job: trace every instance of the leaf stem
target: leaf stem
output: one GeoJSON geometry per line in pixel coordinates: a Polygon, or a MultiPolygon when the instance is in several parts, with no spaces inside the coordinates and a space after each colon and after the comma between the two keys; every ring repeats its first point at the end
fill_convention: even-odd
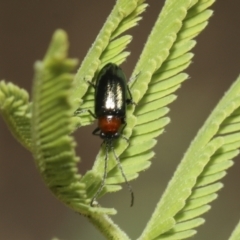
{"type": "Polygon", "coordinates": [[[89,215],[88,216],[89,221],[98,229],[99,229],[106,238],[106,239],[123,240],[130,240],[130,239],[126,234],[126,233],[121,230],[107,215],[103,214],[98,214],[94,212],[89,215]]]}

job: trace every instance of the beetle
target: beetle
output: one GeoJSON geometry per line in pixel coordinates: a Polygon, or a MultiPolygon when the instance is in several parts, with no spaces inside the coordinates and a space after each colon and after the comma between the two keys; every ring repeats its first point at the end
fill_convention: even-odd
{"type": "Polygon", "coordinates": [[[107,176],[107,172],[108,154],[111,149],[114,155],[114,156],[117,161],[118,166],[131,194],[131,206],[133,206],[134,200],[134,194],[131,185],[130,185],[124,172],[119,158],[116,154],[114,150],[113,141],[121,137],[128,141],[128,139],[122,135],[122,133],[127,124],[125,120],[126,116],[126,105],[132,104],[136,105],[132,99],[132,95],[128,86],[126,82],[126,78],[122,69],[117,65],[113,63],[108,63],[102,68],[97,76],[96,84],[90,83],[95,89],[94,110],[94,114],[88,110],[93,117],[98,120],[98,127],[91,134],[99,136],[103,140],[103,144],[105,144],[106,150],[105,160],[104,173],[101,184],[99,188],[95,194],[91,202],[91,206],[92,206],[104,187],[107,176]]]}

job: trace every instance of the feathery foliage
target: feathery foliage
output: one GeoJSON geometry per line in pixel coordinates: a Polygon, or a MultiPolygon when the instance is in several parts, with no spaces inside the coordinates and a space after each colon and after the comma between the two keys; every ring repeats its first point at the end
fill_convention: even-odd
{"type": "Polygon", "coordinates": [[[38,61],[35,65],[35,76],[33,94],[32,119],[32,133],[33,151],[38,168],[48,186],[55,195],[66,204],[71,207],[76,211],[84,213],[89,208],[90,208],[85,184],[79,182],[81,177],[78,173],[77,163],[79,159],[75,154],[74,148],[76,144],[71,136],[68,136],[71,125],[71,118],[73,110],[69,97],[71,93],[71,89],[73,77],[72,71],[76,65],[76,60],[67,58],[68,43],[65,32],[58,30],[54,35],[46,56],[42,62],[38,61]]]}
{"type": "Polygon", "coordinates": [[[232,159],[239,154],[239,114],[240,99],[239,96],[240,78],[238,78],[229,91],[220,102],[204,125],[186,153],[174,176],[164,194],[144,232],[141,239],[184,239],[190,237],[197,232],[193,229],[204,223],[204,219],[198,217],[210,209],[209,203],[218,197],[216,193],[223,185],[217,181],[224,177],[227,169],[233,165],[232,159]]]}
{"type": "Polygon", "coordinates": [[[31,150],[31,128],[30,124],[31,114],[31,105],[29,102],[29,97],[28,93],[24,90],[11,83],[7,83],[4,81],[0,81],[0,111],[14,137],[25,147],[29,150],[31,150]]]}
{"type": "MultiPolygon", "coordinates": [[[[93,101],[94,97],[93,89],[89,85],[87,81],[92,81],[102,67],[109,62],[117,63],[118,65],[125,61],[127,57],[130,53],[125,50],[127,46],[132,40],[132,36],[128,35],[123,35],[125,31],[137,25],[138,21],[142,18],[140,14],[145,11],[147,4],[144,4],[145,0],[118,0],[107,20],[85,58],[82,63],[74,79],[74,85],[71,99],[73,102],[75,110],[80,107],[82,109],[88,109],[92,110],[94,105],[93,101]]],[[[83,126],[92,123],[94,120],[88,112],[74,117],[75,126],[83,126]]]]}
{"type": "MultiPolygon", "coordinates": [[[[153,148],[156,143],[155,138],[164,132],[164,128],[171,120],[165,116],[170,109],[166,106],[177,98],[173,93],[181,86],[181,83],[187,79],[188,75],[181,72],[189,66],[193,54],[189,52],[195,45],[195,41],[191,39],[199,34],[207,24],[207,21],[212,14],[212,11],[207,9],[214,1],[210,1],[200,8],[203,1],[199,1],[196,5],[192,6],[189,1],[182,1],[179,8],[180,1],[173,1],[172,5],[166,4],[163,9],[148,40],[134,72],[136,80],[132,82],[131,89],[134,99],[138,104],[135,109],[132,106],[127,113],[127,126],[123,134],[129,138],[129,145],[126,150],[127,144],[122,138],[116,144],[115,149],[120,158],[123,168],[128,180],[136,179],[140,171],[147,169],[151,164],[149,160],[154,156],[153,148]],[[176,10],[175,16],[171,10],[172,9],[176,10]],[[164,43],[164,48],[158,46],[164,43]]],[[[113,156],[109,161],[107,184],[104,192],[116,191],[120,189],[119,183],[125,182],[119,171],[113,156]]],[[[100,151],[93,168],[94,172],[102,172],[104,168],[104,151],[100,151]]]]}
{"type": "Polygon", "coordinates": [[[239,133],[240,129],[238,123],[239,119],[240,97],[240,76],[219,103],[206,122],[192,143],[176,171],[154,213],[141,239],[184,239],[190,237],[196,233],[195,228],[204,223],[204,219],[198,217],[210,209],[209,203],[216,199],[217,195],[216,192],[224,186],[218,181],[226,175],[226,170],[233,165],[232,159],[239,154],[240,141],[240,137],[239,133]]]}
{"type": "Polygon", "coordinates": [[[235,228],[229,239],[230,240],[236,240],[240,239],[240,221],[235,228]]]}
{"type": "MultiPolygon", "coordinates": [[[[34,152],[35,159],[40,171],[49,187],[58,198],[78,212],[85,213],[98,212],[112,214],[116,212],[111,209],[105,210],[104,208],[98,209],[89,207],[89,202],[95,192],[102,177],[97,174],[93,171],[89,171],[83,178],[78,174],[77,167],[78,158],[75,155],[74,147],[75,145],[73,138],[68,135],[80,122],[82,116],[72,117],[82,98],[87,91],[89,85],[85,80],[92,79],[98,69],[102,67],[105,63],[114,61],[119,64],[130,54],[124,50],[132,38],[130,35],[121,35],[127,30],[136,25],[141,18],[140,14],[144,11],[147,6],[143,0],[118,0],[113,10],[87,55],[75,77],[69,73],[76,64],[75,60],[66,59],[68,45],[64,31],[57,31],[54,36],[51,44],[43,62],[37,62],[35,66],[36,73],[35,78],[35,85],[33,95],[34,102],[33,109],[30,109],[31,104],[27,102],[29,97],[26,92],[11,84],[1,83],[1,111],[15,136],[30,150],[34,152]],[[31,119],[32,111],[35,116],[31,119]],[[32,147],[31,137],[34,138],[32,147]],[[21,102],[20,96],[24,99],[21,102]],[[31,128],[31,123],[35,127],[31,128]]],[[[89,102],[93,108],[93,94],[90,89],[87,96],[83,101],[88,106],[89,102]]],[[[87,121],[84,125],[88,124],[93,120],[86,117],[87,121]]]]}
{"type": "MultiPolygon", "coordinates": [[[[0,82],[0,109],[3,116],[14,136],[27,148],[33,152],[37,166],[46,183],[57,198],[76,211],[87,216],[92,223],[101,230],[108,239],[130,239],[127,235],[117,227],[106,214],[116,214],[115,209],[96,207],[90,207],[89,203],[101,183],[104,167],[105,150],[101,149],[97,157],[92,170],[81,176],[78,172],[77,164],[79,160],[74,149],[76,144],[73,137],[68,134],[78,127],[92,123],[94,119],[87,112],[81,115],[76,113],[77,108],[93,110],[94,100],[94,92],[86,81],[93,81],[101,68],[106,64],[110,62],[121,64],[129,54],[125,49],[132,39],[131,35],[124,35],[125,31],[136,25],[141,18],[140,14],[146,9],[147,5],[144,0],[118,0],[110,15],[81,65],[75,77],[71,73],[76,65],[76,60],[67,58],[68,41],[65,32],[61,30],[56,31],[46,55],[42,61],[35,64],[35,76],[33,92],[33,104],[29,102],[27,92],[10,83],[0,82]]],[[[137,105],[128,107],[126,123],[128,124],[123,133],[129,140],[120,139],[115,142],[114,148],[121,161],[126,176],[129,181],[138,177],[138,173],[150,167],[150,160],[154,156],[153,147],[157,144],[155,138],[161,134],[170,120],[166,115],[169,111],[168,105],[176,99],[174,93],[189,76],[183,72],[189,65],[194,54],[190,52],[196,43],[193,39],[205,28],[212,13],[208,8],[213,4],[215,0],[167,0],[165,5],[156,22],[134,71],[130,83],[133,98],[137,105]]],[[[220,181],[225,175],[227,169],[233,165],[232,159],[239,154],[240,140],[240,76],[219,103],[193,141],[176,171],[145,229],[139,239],[185,239],[193,236],[196,232],[195,228],[204,223],[204,219],[200,216],[210,209],[210,203],[217,198],[217,192],[224,186],[220,181]]],[[[110,152],[106,184],[101,195],[121,189],[120,185],[124,180],[118,169],[114,156],[110,152]]],[[[239,239],[239,224],[232,235],[230,240],[239,239]]]]}
{"type": "Polygon", "coordinates": [[[75,156],[74,147],[75,143],[72,137],[68,136],[70,121],[72,110],[68,97],[70,91],[73,75],[70,73],[76,65],[76,61],[72,59],[67,59],[67,52],[68,44],[66,35],[63,31],[59,30],[54,35],[46,56],[42,62],[38,61],[35,65],[35,75],[33,91],[32,124],[32,131],[33,151],[37,165],[49,188],[61,199],[63,195],[68,196],[75,196],[74,190],[78,188],[79,195],[84,195],[84,185],[78,184],[80,177],[77,173],[76,163],[79,159],[75,156]],[[70,188],[73,191],[69,192],[70,188]]]}

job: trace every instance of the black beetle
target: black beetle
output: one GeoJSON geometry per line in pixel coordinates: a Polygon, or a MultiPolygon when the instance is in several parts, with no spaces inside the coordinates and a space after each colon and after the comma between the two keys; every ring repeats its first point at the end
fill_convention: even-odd
{"type": "Polygon", "coordinates": [[[100,136],[105,144],[106,148],[105,164],[103,177],[102,182],[98,190],[95,194],[91,202],[91,206],[92,205],[102,190],[104,186],[107,175],[107,171],[108,153],[111,148],[117,161],[118,166],[126,183],[131,194],[131,207],[134,202],[134,196],[131,185],[130,185],[122,168],[119,158],[116,154],[114,150],[113,144],[113,140],[122,137],[128,141],[125,137],[121,135],[122,132],[127,124],[125,120],[126,114],[126,105],[130,104],[134,104],[130,90],[126,82],[126,78],[121,68],[115,64],[109,63],[100,70],[96,80],[96,84],[90,83],[95,89],[95,110],[94,114],[90,111],[89,111],[92,116],[98,120],[98,127],[94,130],[92,134],[100,136]]]}

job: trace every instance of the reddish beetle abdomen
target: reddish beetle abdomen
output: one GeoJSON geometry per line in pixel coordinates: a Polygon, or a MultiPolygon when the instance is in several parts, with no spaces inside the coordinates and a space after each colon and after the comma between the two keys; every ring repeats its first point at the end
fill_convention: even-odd
{"type": "Polygon", "coordinates": [[[102,116],[98,118],[98,126],[101,131],[102,132],[106,134],[114,134],[118,132],[120,127],[121,127],[122,121],[118,116],[113,116],[109,115],[111,116],[102,116]]]}

